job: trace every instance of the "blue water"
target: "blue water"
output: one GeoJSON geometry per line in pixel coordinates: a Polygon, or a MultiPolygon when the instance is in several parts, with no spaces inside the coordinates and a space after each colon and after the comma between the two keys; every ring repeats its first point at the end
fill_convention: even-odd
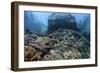
{"type": "MultiPolygon", "coordinates": [[[[53,14],[53,12],[42,12],[36,11],[38,12],[34,11],[24,11],[24,26],[25,32],[27,28],[28,29],[32,32],[40,34],[44,34],[47,33],[48,29],[48,20],[49,16],[53,14]]],[[[90,14],[76,13],[70,13],[75,19],[75,20],[77,24],[76,26],[80,29],[80,33],[83,34],[85,32],[89,34],[90,34],[90,14]]],[[[62,14],[64,13],[60,13],[58,14],[62,14]]]]}

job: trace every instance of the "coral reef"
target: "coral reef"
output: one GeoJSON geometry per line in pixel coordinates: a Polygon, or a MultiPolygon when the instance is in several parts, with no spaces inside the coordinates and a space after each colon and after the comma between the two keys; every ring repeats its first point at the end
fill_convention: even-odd
{"type": "Polygon", "coordinates": [[[49,33],[45,35],[39,35],[34,33],[28,34],[30,33],[26,33],[24,34],[25,42],[24,40],[25,44],[24,61],[43,61],[56,60],[60,60],[75,59],[83,59],[90,58],[90,42],[87,40],[82,36],[81,35],[79,32],[73,30],[65,29],[59,29],[51,33],[49,33]]]}

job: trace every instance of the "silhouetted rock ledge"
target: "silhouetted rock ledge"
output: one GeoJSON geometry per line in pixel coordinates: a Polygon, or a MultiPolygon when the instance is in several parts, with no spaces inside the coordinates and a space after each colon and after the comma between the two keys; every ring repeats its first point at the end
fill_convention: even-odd
{"type": "Polygon", "coordinates": [[[61,60],[76,59],[85,59],[90,58],[90,42],[80,35],[81,34],[77,32],[72,30],[66,29],[58,29],[57,31],[50,33],[46,35],[38,35],[34,33],[31,34],[25,33],[24,37],[25,39],[25,44],[24,49],[25,47],[24,51],[25,49],[24,56],[24,61],[42,61],[57,60],[61,60]]]}

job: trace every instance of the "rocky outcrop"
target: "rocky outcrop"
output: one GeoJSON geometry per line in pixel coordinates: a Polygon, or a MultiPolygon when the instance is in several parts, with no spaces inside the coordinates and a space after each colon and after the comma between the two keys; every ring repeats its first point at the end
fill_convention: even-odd
{"type": "Polygon", "coordinates": [[[49,16],[48,21],[48,32],[50,33],[55,31],[59,29],[60,28],[61,28],[65,29],[63,28],[68,29],[74,30],[79,32],[80,30],[77,26],[77,24],[75,20],[75,17],[73,16],[69,13],[65,14],[66,13],[53,13],[53,14],[49,16]]]}
{"type": "Polygon", "coordinates": [[[25,34],[25,54],[24,58],[25,56],[25,61],[37,61],[37,60],[41,61],[56,60],[61,60],[66,59],[64,60],[71,59],[83,59],[90,58],[90,45],[89,41],[85,39],[85,38],[80,35],[81,34],[77,32],[72,30],[66,29],[59,29],[54,32],[50,33],[46,35],[41,36],[39,35],[34,34],[34,33],[30,35],[29,34],[25,34]]]}

